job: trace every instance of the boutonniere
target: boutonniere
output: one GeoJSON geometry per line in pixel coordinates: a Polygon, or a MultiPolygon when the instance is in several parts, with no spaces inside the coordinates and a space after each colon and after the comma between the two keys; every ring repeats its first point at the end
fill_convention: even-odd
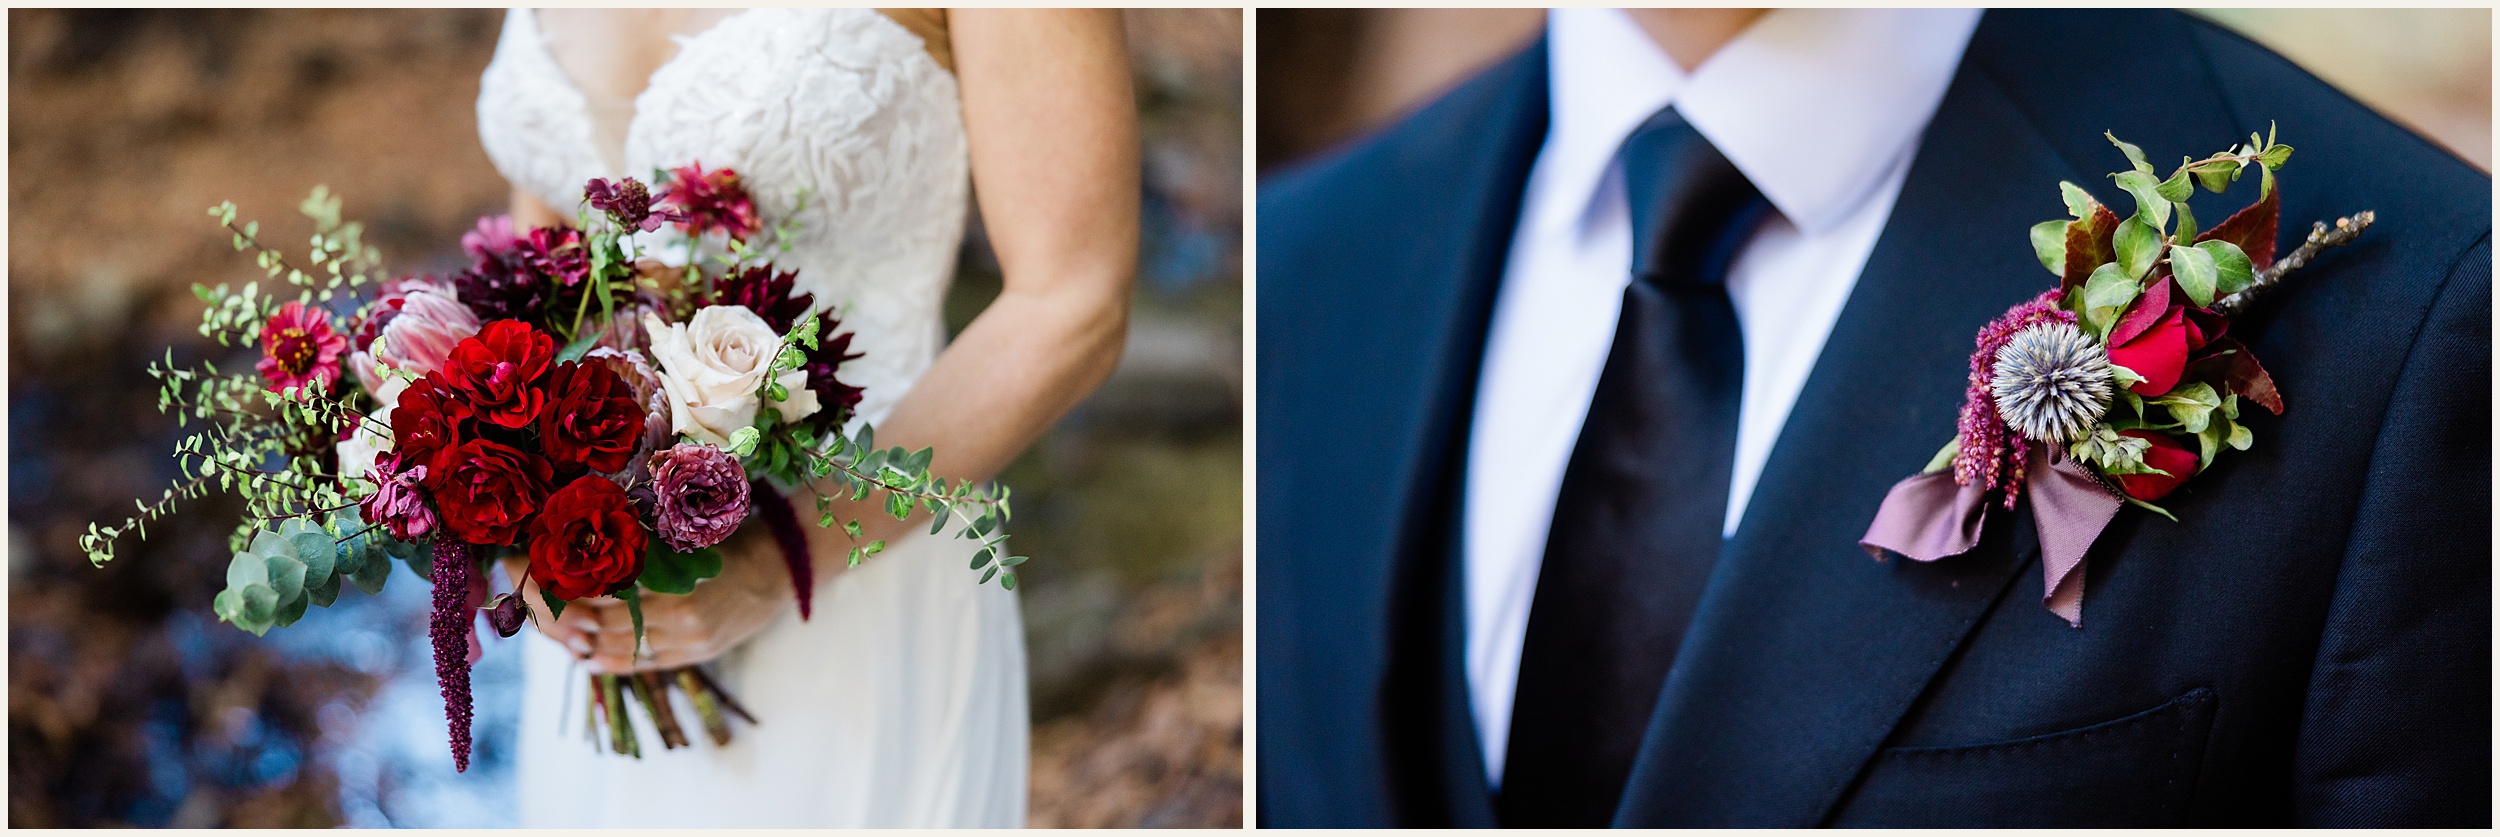
{"type": "Polygon", "coordinates": [[[2248,450],[2255,438],[2239,418],[2248,403],[2280,415],[2285,406],[2272,378],[2245,345],[2227,335],[2232,319],[2320,251],[2352,240],[2375,220],[2370,212],[2315,225],[2303,245],[2278,259],[2274,254],[2280,204],[2275,177],[2294,149],[2268,136],[2202,160],[2186,160],[2164,180],[2137,147],[2109,136],[2132,166],[2111,176],[2137,207],[2124,221],[2074,183],[2058,184],[2071,219],[2043,222],[2029,230],[2033,248],[2059,285],[2007,311],[1978,333],[1956,435],[1922,471],[1892,487],[1860,545],[1880,559],[1887,550],[1924,562],[1961,554],[1976,546],[1988,513],[2031,499],[2044,564],[2044,606],[2080,628],[2085,554],[2109,521],[2128,504],[2177,520],[2155,503],[2210,465],[2223,449],[2248,450]],[[2258,200],[2211,228],[2200,228],[2186,201],[2198,186],[2220,194],[2252,168],[2261,174],[2258,200]]]}

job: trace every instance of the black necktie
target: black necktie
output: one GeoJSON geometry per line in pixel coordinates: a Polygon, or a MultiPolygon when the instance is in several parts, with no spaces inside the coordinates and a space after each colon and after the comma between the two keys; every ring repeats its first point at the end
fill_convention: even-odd
{"type": "Polygon", "coordinates": [[[1635,240],[1632,283],[1626,288],[1614,341],[1562,481],[1527,626],[1497,810],[1502,826],[1603,826],[1610,823],[1664,679],[1719,552],[1739,413],[1743,356],[1740,329],[1723,282],[1728,264],[1768,208],[1757,190],[1679,114],[1663,110],[1627,139],[1620,151],[1635,240]]]}

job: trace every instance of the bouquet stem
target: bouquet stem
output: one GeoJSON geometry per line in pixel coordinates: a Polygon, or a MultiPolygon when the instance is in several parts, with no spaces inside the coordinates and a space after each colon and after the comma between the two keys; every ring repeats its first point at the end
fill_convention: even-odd
{"type": "Polygon", "coordinates": [[[727,723],[712,695],[704,689],[693,668],[686,668],[675,671],[675,679],[679,688],[687,693],[692,700],[699,718],[707,734],[716,746],[725,746],[731,741],[731,734],[727,723]]]}
{"type": "Polygon", "coordinates": [[[629,674],[589,674],[586,731],[593,729],[602,718],[608,726],[608,747],[617,754],[640,757],[639,737],[624,706],[628,696],[650,716],[665,750],[691,746],[687,725],[680,722],[668,691],[672,686],[687,696],[706,734],[716,746],[727,746],[733,738],[727,717],[734,715],[751,725],[757,722],[741,705],[697,666],[629,674]]]}

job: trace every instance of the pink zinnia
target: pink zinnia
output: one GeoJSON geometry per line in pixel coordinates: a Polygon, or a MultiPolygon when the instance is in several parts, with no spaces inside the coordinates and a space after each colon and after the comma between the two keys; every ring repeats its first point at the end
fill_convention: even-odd
{"type": "Polygon", "coordinates": [[[672,180],[658,207],[683,219],[675,222],[689,236],[699,237],[712,230],[724,231],[731,239],[743,241],[761,226],[752,198],[743,187],[739,174],[728,167],[706,173],[700,163],[672,170],[672,180]]]}
{"type": "Polygon", "coordinates": [[[347,346],[346,338],[333,329],[325,312],[309,308],[301,302],[288,302],[264,323],[261,340],[264,356],[256,366],[267,382],[267,389],[274,392],[289,392],[315,381],[324,391],[336,383],[341,373],[340,359],[347,346]]]}

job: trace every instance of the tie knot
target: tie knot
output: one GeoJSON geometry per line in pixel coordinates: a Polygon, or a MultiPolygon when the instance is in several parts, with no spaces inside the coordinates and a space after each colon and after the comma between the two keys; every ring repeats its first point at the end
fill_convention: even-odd
{"type": "Polygon", "coordinates": [[[1662,110],[1627,137],[1620,152],[1634,240],[1632,271],[1635,277],[1664,287],[1674,283],[1721,284],[1729,263],[1769,206],[1749,180],[1673,107],[1662,110]]]}

